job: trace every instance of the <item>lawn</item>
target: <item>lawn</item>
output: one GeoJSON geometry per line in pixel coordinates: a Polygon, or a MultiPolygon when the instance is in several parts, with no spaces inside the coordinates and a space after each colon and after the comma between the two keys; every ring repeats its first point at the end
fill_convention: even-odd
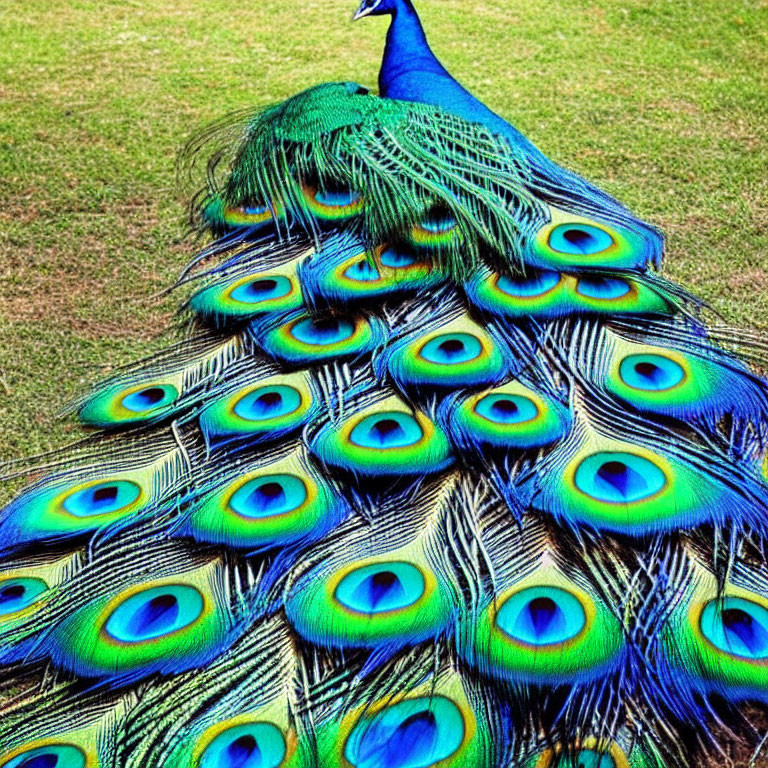
{"type": "MultiPolygon", "coordinates": [[[[60,445],[75,436],[73,424],[56,418],[61,406],[112,367],[160,347],[173,337],[173,314],[178,298],[152,299],[176,274],[195,246],[185,237],[183,197],[175,186],[174,156],[191,132],[230,111],[279,99],[322,80],[353,79],[374,86],[386,23],[380,19],[351,24],[354,0],[257,0],[235,3],[218,0],[38,0],[4,0],[0,14],[0,447],[0,457],[25,456],[60,445]]],[[[667,274],[699,293],[734,323],[768,329],[768,135],[768,0],[423,0],[418,4],[436,52],[462,81],[557,160],[597,182],[668,234],[667,274]]]]}

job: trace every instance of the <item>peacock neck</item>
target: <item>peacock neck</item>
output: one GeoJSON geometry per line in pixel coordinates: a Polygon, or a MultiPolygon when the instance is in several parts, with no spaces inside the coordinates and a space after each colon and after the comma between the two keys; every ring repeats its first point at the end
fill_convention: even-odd
{"type": "Polygon", "coordinates": [[[431,73],[450,77],[431,50],[418,15],[410,0],[398,0],[391,15],[391,22],[388,30],[385,49],[379,76],[379,89],[382,96],[394,96],[402,80],[408,80],[422,73],[431,73]]]}
{"type": "Polygon", "coordinates": [[[436,106],[472,122],[483,124],[496,134],[504,136],[511,143],[525,147],[526,151],[538,153],[535,147],[512,126],[493,112],[456,81],[437,59],[430,48],[418,16],[410,0],[396,0],[387,36],[385,50],[379,76],[379,92],[384,97],[436,106]]]}

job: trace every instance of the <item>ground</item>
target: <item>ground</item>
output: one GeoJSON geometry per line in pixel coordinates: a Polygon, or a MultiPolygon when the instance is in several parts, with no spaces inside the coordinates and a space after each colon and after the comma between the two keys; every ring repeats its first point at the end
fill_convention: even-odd
{"type": "MultiPolygon", "coordinates": [[[[75,435],[72,423],[56,417],[62,405],[111,368],[158,348],[172,338],[176,298],[152,298],[172,280],[194,247],[185,235],[183,198],[174,181],[174,155],[193,131],[230,111],[270,103],[323,80],[350,79],[374,86],[385,30],[382,18],[351,23],[355,0],[118,0],[5,0],[0,18],[0,428],[0,459],[25,456],[64,444],[75,435]]],[[[768,98],[768,0],[423,0],[417,3],[437,54],[468,87],[561,163],[586,175],[665,231],[668,238],[666,274],[699,293],[732,323],[768,330],[768,98]]]]}

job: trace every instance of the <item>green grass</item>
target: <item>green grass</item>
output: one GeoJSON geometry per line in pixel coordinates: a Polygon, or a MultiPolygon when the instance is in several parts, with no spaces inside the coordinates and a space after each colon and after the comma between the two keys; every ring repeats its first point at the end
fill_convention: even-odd
{"type": "MultiPolygon", "coordinates": [[[[352,79],[374,86],[385,28],[383,19],[350,23],[355,0],[194,0],[56,0],[5,0],[0,15],[0,430],[0,457],[28,455],[60,445],[75,436],[69,422],[56,420],[56,412],[95,377],[168,341],[175,300],[154,301],[148,298],[172,281],[193,247],[183,239],[183,202],[174,184],[174,155],[193,130],[229,111],[276,100],[323,80],[352,79]]],[[[492,107],[514,122],[552,157],[597,182],[668,234],[667,274],[698,292],[734,323],[768,329],[768,195],[765,180],[768,163],[768,1],[756,0],[424,0],[418,4],[435,49],[452,71],[492,107]]]]}

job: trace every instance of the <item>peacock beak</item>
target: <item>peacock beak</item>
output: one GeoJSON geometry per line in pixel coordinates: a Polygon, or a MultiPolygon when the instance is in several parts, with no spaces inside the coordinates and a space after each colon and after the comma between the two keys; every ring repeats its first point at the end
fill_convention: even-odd
{"type": "Polygon", "coordinates": [[[377,4],[366,5],[365,0],[363,2],[355,13],[352,20],[355,21],[360,19],[368,15],[373,11],[377,4]]]}

